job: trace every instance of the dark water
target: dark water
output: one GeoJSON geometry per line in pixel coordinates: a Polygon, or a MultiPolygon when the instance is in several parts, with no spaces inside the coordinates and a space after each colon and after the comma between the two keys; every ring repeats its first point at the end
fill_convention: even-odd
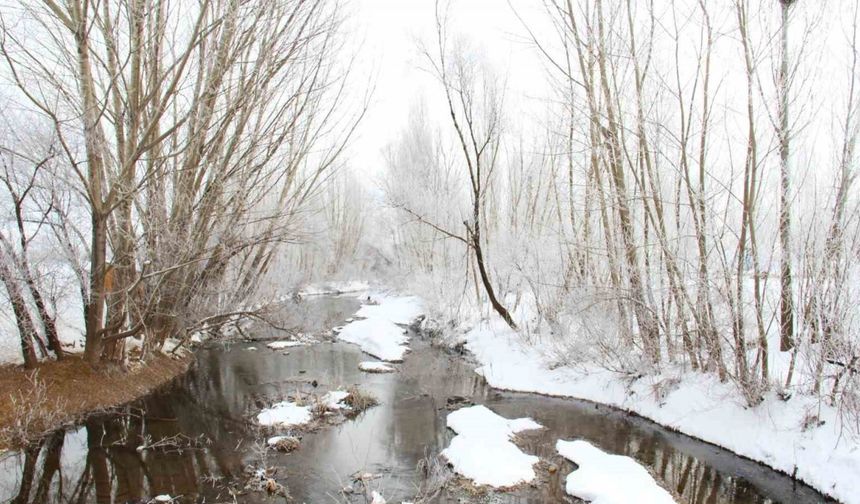
{"type": "MultiPolygon", "coordinates": [[[[183,497],[181,502],[285,502],[256,492],[231,497],[228,487],[242,489],[246,467],[276,467],[275,479],[287,487],[295,503],[365,502],[362,496],[346,497],[339,492],[357,470],[379,474],[371,485],[383,491],[389,504],[413,499],[424,477],[415,469],[423,459],[434,456],[446,446],[453,434],[445,428],[446,402],[450,396],[464,396],[507,417],[530,416],[548,428],[524,436],[524,449],[559,466],[555,475],[544,472],[540,482],[511,494],[492,494],[468,500],[459,492],[442,493],[433,502],[495,502],[518,503],[574,502],[563,493],[563,477],[575,467],[557,456],[554,449],[556,439],[586,438],[608,451],[629,455],[644,463],[687,503],[727,504],[828,502],[809,487],[793,484],[790,478],[706,444],[675,434],[643,420],[584,402],[492,391],[465,361],[432,348],[416,334],[409,355],[397,374],[373,375],[357,371],[358,362],[370,359],[351,344],[329,343],[290,349],[288,355],[268,350],[263,343],[219,344],[199,351],[195,368],[178,383],[139,402],[123,413],[93,418],[76,428],[53,435],[29,451],[9,455],[0,462],[0,502],[124,503],[144,501],[160,493],[183,497]],[[296,391],[322,390],[355,384],[379,398],[381,404],[355,419],[303,435],[301,449],[288,455],[259,448],[266,435],[246,420],[265,404],[296,391]],[[162,441],[163,448],[138,451],[137,446],[162,441]]],[[[359,307],[351,298],[319,298],[288,307],[295,323],[311,334],[340,324],[359,307]]]]}

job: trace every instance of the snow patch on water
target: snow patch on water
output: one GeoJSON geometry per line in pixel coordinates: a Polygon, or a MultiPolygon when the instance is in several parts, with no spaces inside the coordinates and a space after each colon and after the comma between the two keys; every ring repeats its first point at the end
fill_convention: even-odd
{"type": "Polygon", "coordinates": [[[382,360],[392,362],[401,362],[408,349],[406,345],[408,339],[405,334],[405,330],[386,320],[367,319],[354,322],[347,325],[337,334],[340,340],[359,345],[364,352],[382,360]]]}
{"type": "Polygon", "coordinates": [[[277,403],[268,408],[262,410],[257,416],[257,420],[260,425],[267,426],[280,426],[287,427],[304,425],[311,421],[312,415],[310,407],[304,406],[300,406],[293,402],[286,401],[277,403]]]}
{"type": "Polygon", "coordinates": [[[498,488],[509,487],[532,481],[535,477],[533,465],[540,461],[538,457],[524,453],[510,440],[516,433],[528,430],[539,429],[543,427],[529,418],[507,419],[498,415],[483,405],[478,405],[451,412],[447,418],[447,426],[457,433],[449,447],[442,451],[441,455],[451,463],[455,472],[473,481],[478,485],[487,485],[498,488]]]}
{"type": "Polygon", "coordinates": [[[385,320],[397,324],[408,324],[424,313],[423,304],[419,298],[414,296],[403,296],[399,297],[377,296],[378,300],[378,304],[364,304],[354,316],[368,319],[385,320]]]}
{"type": "Polygon", "coordinates": [[[270,349],[277,350],[294,347],[306,345],[308,343],[301,341],[276,341],[266,344],[270,349]]]}
{"type": "Polygon", "coordinates": [[[334,391],[330,391],[321,398],[321,402],[330,410],[350,409],[350,407],[343,402],[350,394],[348,391],[336,390],[334,391]]]}
{"type": "Polygon", "coordinates": [[[365,372],[374,373],[392,373],[397,370],[392,366],[383,362],[373,361],[365,361],[360,363],[358,367],[361,371],[365,372]]]}
{"type": "Polygon", "coordinates": [[[648,471],[631,457],[609,454],[583,440],[569,441],[559,440],[555,447],[563,457],[577,464],[578,468],[566,477],[566,493],[594,504],[628,504],[634,502],[640,502],[652,504],[675,504],[674,499],[666,490],[660,487],[648,471]]]}
{"type": "Polygon", "coordinates": [[[291,438],[288,436],[278,435],[280,436],[275,436],[268,438],[266,442],[269,447],[272,447],[277,446],[278,443],[285,439],[291,438]]]}
{"type": "Polygon", "coordinates": [[[404,354],[408,351],[406,331],[397,324],[409,324],[424,312],[419,298],[411,296],[405,297],[392,297],[382,296],[376,304],[367,304],[362,306],[356,314],[362,320],[356,320],[347,324],[337,331],[337,335],[340,340],[359,345],[363,351],[381,360],[392,362],[399,362],[403,360],[404,354]]]}

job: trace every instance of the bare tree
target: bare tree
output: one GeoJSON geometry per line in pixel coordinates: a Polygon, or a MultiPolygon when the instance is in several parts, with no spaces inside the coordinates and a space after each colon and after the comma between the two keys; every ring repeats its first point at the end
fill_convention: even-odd
{"type": "MultiPolygon", "coordinates": [[[[10,206],[12,227],[8,234],[0,231],[0,246],[4,263],[2,275],[11,299],[23,343],[32,339],[44,356],[51,354],[58,360],[62,359],[63,351],[58,334],[55,318],[50,312],[49,302],[44,294],[38,276],[31,261],[33,241],[38,238],[48,224],[51,205],[40,205],[39,196],[44,190],[44,175],[56,157],[52,145],[38,145],[33,142],[25,142],[15,133],[8,131],[0,148],[0,161],[2,168],[0,179],[10,206]],[[9,147],[18,145],[24,149],[19,151],[9,147]],[[31,300],[35,313],[30,312],[31,300]]],[[[22,347],[27,365],[31,364],[29,350],[22,347]]]]}
{"type": "Polygon", "coordinates": [[[445,16],[438,1],[436,7],[436,24],[437,46],[433,55],[428,49],[424,52],[443,88],[449,114],[468,173],[472,213],[470,220],[464,221],[467,236],[458,238],[468,244],[474,254],[482,285],[493,308],[511,328],[516,328],[516,324],[508,310],[498,298],[489,275],[489,267],[485,249],[484,229],[486,225],[484,213],[490,186],[499,162],[502,128],[503,89],[494,77],[477,66],[463,50],[452,52],[449,42],[445,16]]]}
{"type": "Polygon", "coordinates": [[[28,102],[53,124],[64,167],[87,202],[89,216],[87,246],[90,256],[85,293],[87,361],[122,359],[124,338],[144,334],[146,351],[159,347],[167,337],[180,336],[199,319],[253,294],[254,279],[266,273],[279,245],[289,241],[297,213],[317,194],[362,113],[338,116],[349,70],[337,67],[340,18],[336,0],[243,2],[209,0],[193,5],[154,0],[113,0],[105,2],[36,0],[24,3],[20,20],[4,20],[1,52],[12,79],[28,102]],[[32,26],[49,45],[33,44],[21,27],[32,26]],[[222,295],[225,281],[236,288],[227,296],[222,295]],[[45,65],[47,55],[56,65],[45,65]]]}

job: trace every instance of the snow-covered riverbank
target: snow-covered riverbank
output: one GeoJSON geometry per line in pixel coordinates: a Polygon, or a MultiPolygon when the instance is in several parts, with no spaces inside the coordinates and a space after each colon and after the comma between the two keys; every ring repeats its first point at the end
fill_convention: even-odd
{"type": "Polygon", "coordinates": [[[475,370],[485,377],[491,386],[501,389],[583,399],[630,411],[685,434],[719,446],[798,478],[811,486],[848,504],[860,503],[857,480],[860,475],[860,445],[841,430],[836,410],[809,397],[796,395],[785,402],[773,392],[767,394],[763,403],[754,408],[747,407],[731,385],[719,382],[715,377],[701,373],[664,371],[661,375],[630,379],[596,366],[559,367],[553,365],[547,355],[524,342],[522,337],[497,318],[480,324],[465,334],[466,347],[481,365],[475,370]],[[811,418],[818,418],[811,426],[811,418]]]}
{"type": "MultiPolygon", "coordinates": [[[[493,388],[589,400],[638,414],[659,424],[726,449],[798,478],[811,486],[848,504],[860,504],[860,494],[856,493],[856,479],[860,472],[860,446],[841,430],[836,410],[800,394],[783,401],[775,392],[768,393],[762,404],[753,408],[747,407],[732,384],[721,383],[712,375],[666,368],[661,374],[634,378],[609,371],[597,365],[564,366],[548,352],[552,345],[529,346],[523,337],[494,316],[463,332],[462,341],[480,365],[476,369],[493,388]]],[[[376,293],[369,296],[370,304],[365,304],[339,333],[340,339],[357,344],[366,352],[386,360],[402,360],[408,351],[408,340],[402,326],[411,322],[424,311],[427,302],[415,296],[398,296],[376,293]]]]}

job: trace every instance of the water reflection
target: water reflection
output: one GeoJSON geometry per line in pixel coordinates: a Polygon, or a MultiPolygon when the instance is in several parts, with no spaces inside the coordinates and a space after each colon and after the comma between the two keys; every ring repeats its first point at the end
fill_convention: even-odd
{"type": "MultiPolygon", "coordinates": [[[[822,497],[804,485],[794,487],[790,479],[714,447],[677,435],[640,419],[583,402],[491,391],[463,360],[452,359],[416,340],[413,351],[396,375],[369,375],[358,372],[357,363],[368,358],[351,345],[329,344],[289,349],[289,355],[268,350],[261,344],[237,344],[200,351],[195,368],[181,382],[138,403],[121,414],[93,418],[75,429],[56,433],[30,449],[0,460],[0,501],[19,503],[136,503],[160,494],[182,496],[184,502],[234,502],[227,489],[241,492],[244,468],[264,463],[279,468],[275,479],[287,486],[296,503],[345,502],[339,491],[357,470],[381,474],[374,482],[392,503],[413,497],[421,479],[414,469],[425,456],[437,454],[453,436],[445,427],[446,400],[456,394],[487,405],[504,416],[531,416],[548,428],[523,437],[524,449],[558,465],[559,469],[539,485],[501,496],[501,502],[520,503],[571,502],[563,493],[563,477],[574,468],[555,453],[556,439],[586,438],[610,451],[629,455],[646,464],[689,504],[746,504],[823,502],[822,497]],[[246,420],[263,405],[287,393],[358,384],[381,400],[381,404],[353,421],[304,435],[301,450],[290,454],[268,453],[258,448],[263,435],[246,420]]],[[[358,307],[354,300],[320,300],[302,303],[301,322],[306,331],[319,331],[338,324],[358,307]]],[[[261,494],[242,494],[237,502],[272,502],[261,494]]],[[[456,495],[440,494],[436,502],[458,502],[456,495]]]]}

